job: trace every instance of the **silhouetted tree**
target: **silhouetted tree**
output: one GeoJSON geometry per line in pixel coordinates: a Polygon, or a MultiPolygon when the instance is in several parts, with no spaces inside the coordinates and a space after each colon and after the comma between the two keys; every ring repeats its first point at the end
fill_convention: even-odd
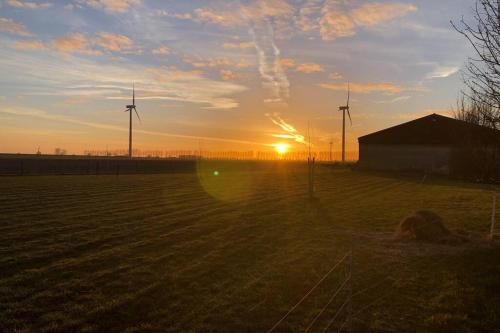
{"type": "Polygon", "coordinates": [[[464,82],[467,87],[467,92],[462,92],[469,101],[464,105],[468,108],[461,108],[460,117],[467,121],[476,122],[494,128],[498,128],[500,120],[500,0],[477,0],[473,9],[473,19],[470,23],[462,17],[458,24],[451,22],[454,28],[467,39],[475,51],[477,57],[470,57],[463,72],[463,78],[464,82]]]}
{"type": "Polygon", "coordinates": [[[477,99],[470,98],[468,94],[461,93],[457,100],[457,106],[454,112],[454,118],[470,123],[478,125],[497,129],[498,123],[492,120],[491,114],[496,112],[489,104],[483,103],[477,99]]]}

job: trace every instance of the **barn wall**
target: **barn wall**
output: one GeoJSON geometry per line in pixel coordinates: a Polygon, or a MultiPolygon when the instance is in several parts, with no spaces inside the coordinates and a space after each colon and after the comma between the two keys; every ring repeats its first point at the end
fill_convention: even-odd
{"type": "Polygon", "coordinates": [[[445,146],[406,145],[387,145],[359,144],[359,165],[361,168],[377,170],[393,170],[395,171],[414,170],[445,174],[449,174],[449,165],[452,148],[445,146]]]}

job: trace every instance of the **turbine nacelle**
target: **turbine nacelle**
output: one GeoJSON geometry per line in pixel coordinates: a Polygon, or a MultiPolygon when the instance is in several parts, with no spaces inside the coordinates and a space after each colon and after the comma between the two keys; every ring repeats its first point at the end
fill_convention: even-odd
{"type": "Polygon", "coordinates": [[[137,107],[134,105],[127,105],[126,107],[127,109],[131,109],[137,107]]]}

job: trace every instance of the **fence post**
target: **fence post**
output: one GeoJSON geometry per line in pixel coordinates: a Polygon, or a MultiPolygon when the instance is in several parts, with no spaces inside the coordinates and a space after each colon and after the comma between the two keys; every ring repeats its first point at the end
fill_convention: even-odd
{"type": "Polygon", "coordinates": [[[496,215],[496,192],[494,192],[493,195],[492,211],[491,220],[490,234],[489,236],[490,240],[492,240],[494,239],[494,235],[496,215]]]}
{"type": "Polygon", "coordinates": [[[314,196],[314,173],[315,161],[315,157],[308,157],[308,188],[309,198],[313,198],[314,196]]]}

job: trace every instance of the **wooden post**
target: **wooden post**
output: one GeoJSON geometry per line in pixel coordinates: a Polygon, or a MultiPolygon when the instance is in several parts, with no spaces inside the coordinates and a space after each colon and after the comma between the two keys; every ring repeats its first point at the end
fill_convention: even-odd
{"type": "Polygon", "coordinates": [[[496,212],[496,192],[494,192],[493,195],[492,212],[491,219],[490,236],[489,236],[492,241],[494,237],[495,224],[496,216],[495,218],[496,212]]]}
{"type": "Polygon", "coordinates": [[[308,188],[309,198],[313,198],[314,196],[314,170],[315,158],[309,156],[308,159],[308,188]]]}

